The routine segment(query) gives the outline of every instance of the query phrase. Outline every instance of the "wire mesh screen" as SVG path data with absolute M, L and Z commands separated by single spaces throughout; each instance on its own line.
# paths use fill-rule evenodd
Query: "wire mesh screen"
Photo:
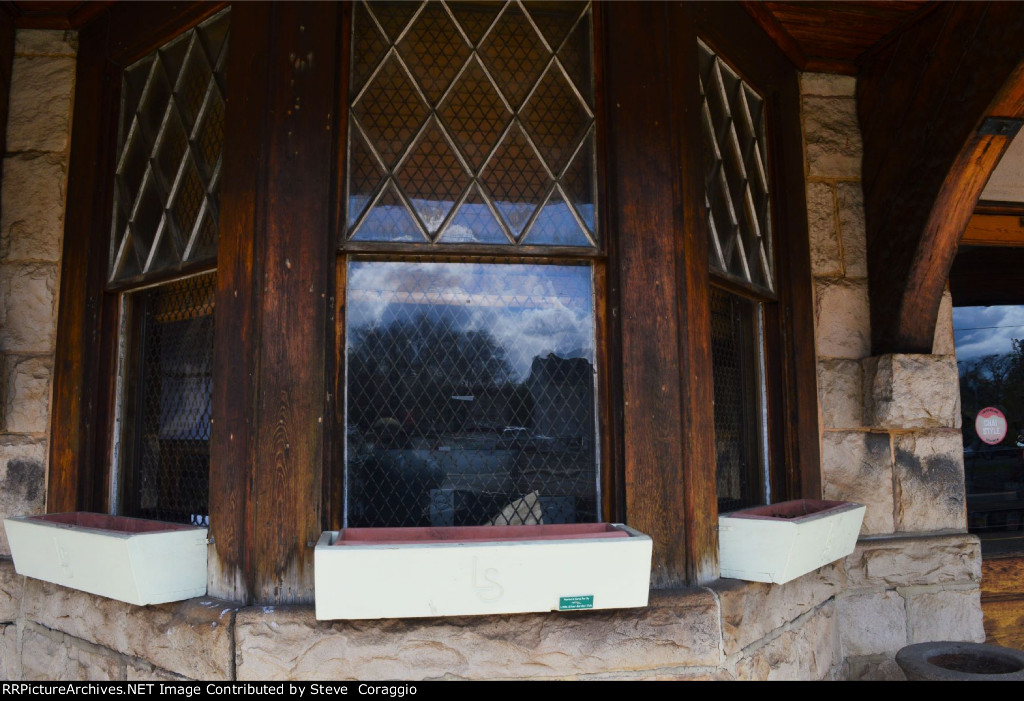
M 133 472 L 129 484 L 128 506 L 134 516 L 208 526 L 209 444 L 211 417 L 215 273 L 180 280 L 132 295 L 132 304 L 137 307 L 135 317 L 139 327 L 138 344 L 128 383 L 135 387 L 134 414 L 128 418 L 133 432 Z
M 597 242 L 592 37 L 589 2 L 521 2 L 511 0 L 502 3 L 432 2 L 360 2 L 354 6 L 348 173 L 348 238 L 355 241 L 515 244 L 595 247 Z
M 702 99 L 701 107 L 705 164 L 705 191 L 708 216 L 710 264 L 712 269 L 760 290 L 770 292 L 775 290 L 769 183 L 767 172 L 767 139 L 764 100 L 706 45 L 699 41 L 700 80 Z
M 347 289 L 347 343 L 346 520 L 348 526 L 451 526 L 590 522 L 598 520 L 597 437 L 595 417 L 594 314 L 590 268 L 586 266 L 352 261 L 349 265 Z
M 110 280 L 119 281 L 140 278 L 185 264 L 215 259 L 218 239 L 217 206 L 224 127 L 225 70 L 230 13 L 225 10 L 130 66 L 123 73 L 118 157 L 115 180 Z
M 712 286 L 711 291 L 711 334 L 714 381 L 714 410 L 717 471 L 717 489 L 719 512 L 725 512 L 761 503 L 764 499 L 764 473 L 761 443 L 763 428 L 760 418 L 760 369 L 757 324 L 759 312 L 758 304 Z

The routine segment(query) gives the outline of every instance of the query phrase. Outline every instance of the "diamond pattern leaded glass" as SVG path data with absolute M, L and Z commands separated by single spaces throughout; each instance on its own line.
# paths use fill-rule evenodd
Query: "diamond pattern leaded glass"
M 568 2 L 435 2 L 359 2 L 354 9 L 348 156 L 347 240 L 359 241 L 550 245 L 594 248 L 597 244 L 592 44 L 590 3 Z
M 217 239 L 217 201 L 224 127 L 225 68 L 230 11 L 223 11 L 129 67 L 123 73 L 119 143 L 114 192 L 110 281 L 138 279 L 189 263 L 215 260 Z
M 501 525 L 598 521 L 597 438 L 595 418 L 595 342 L 591 268 L 584 265 L 552 265 L 385 262 L 350 261 L 347 275 L 346 524 L 351 527 Z
M 705 190 L 709 229 L 710 264 L 713 270 L 765 292 L 774 293 L 775 287 L 769 185 L 766 173 L 767 153 L 767 138 L 764 100 L 735 72 L 703 42 L 699 42 L 699 54 L 705 172 Z

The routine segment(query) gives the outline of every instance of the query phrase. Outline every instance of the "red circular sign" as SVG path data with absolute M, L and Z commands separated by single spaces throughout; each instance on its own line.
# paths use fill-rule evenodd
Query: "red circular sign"
M 982 441 L 988 444 L 993 445 L 1000 443 L 1005 437 L 1007 433 L 1007 422 L 1005 417 L 1001 411 L 994 407 L 986 407 L 979 412 L 976 419 L 975 424 L 976 433 Z

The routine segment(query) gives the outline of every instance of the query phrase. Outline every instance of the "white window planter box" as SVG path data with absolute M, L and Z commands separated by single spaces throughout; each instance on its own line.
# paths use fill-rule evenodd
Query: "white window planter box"
M 8 518 L 4 520 L 15 568 L 19 574 L 137 605 L 157 604 L 205 595 L 207 580 L 207 529 L 179 524 L 83 512 L 66 513 Z
M 323 532 L 314 552 L 316 619 L 363 619 L 533 612 L 569 610 L 644 607 L 648 601 L 652 545 L 650 537 L 620 524 L 566 524 L 560 525 L 358 529 Z
M 796 500 L 741 510 L 719 516 L 720 571 L 722 577 L 762 582 L 784 583 L 852 553 L 856 544 L 865 510 L 863 505 L 843 501 Z

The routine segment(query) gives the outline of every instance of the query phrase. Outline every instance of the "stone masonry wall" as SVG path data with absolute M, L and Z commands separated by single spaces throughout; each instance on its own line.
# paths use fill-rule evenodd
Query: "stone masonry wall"
M 56 336 L 56 310 L 63 222 L 77 38 L 74 33 L 21 29 L 16 35 L 7 131 L 7 152 L 3 155 L 2 186 L 0 190 L 0 517 L 43 511 L 52 367 Z M 0 534 L 0 554 L 9 554 L 5 533 Z
M 805 73 L 801 80 L 811 258 L 814 292 L 824 498 L 856 501 L 867 506 L 861 542 L 846 566 L 853 573 L 845 590 L 837 597 L 843 653 L 851 678 L 902 678 L 892 656 L 905 644 L 939 639 L 984 640 L 979 594 L 980 552 L 976 539 L 966 535 L 966 507 L 960 425 L 959 388 L 952 328 L 952 306 L 949 292 L 944 295 L 931 354 L 870 357 L 871 347 L 863 199 L 860 176 L 861 145 L 852 77 Z M 910 534 L 928 534 L 927 538 L 904 537 Z
M 983 638 L 978 593 L 981 560 L 976 539 L 965 535 L 956 382 L 948 296 L 943 307 L 934 355 L 870 357 L 863 218 L 859 177 L 860 149 L 851 78 L 806 74 L 802 84 L 815 302 L 825 496 L 861 501 L 869 507 L 861 541 L 853 555 L 781 586 L 721 579 L 710 587 L 653 593 L 646 609 L 434 619 L 317 622 L 312 607 L 246 607 L 206 597 L 168 605 L 135 607 L 16 575 L 11 561 L 0 559 L 0 678 L 122 680 L 225 679 L 539 678 L 560 679 L 783 679 L 900 678 L 892 654 L 909 641 Z M 43 509 L 48 414 L 75 47 L 74 36 L 60 32 L 18 32 L 0 224 L 0 516 Z

